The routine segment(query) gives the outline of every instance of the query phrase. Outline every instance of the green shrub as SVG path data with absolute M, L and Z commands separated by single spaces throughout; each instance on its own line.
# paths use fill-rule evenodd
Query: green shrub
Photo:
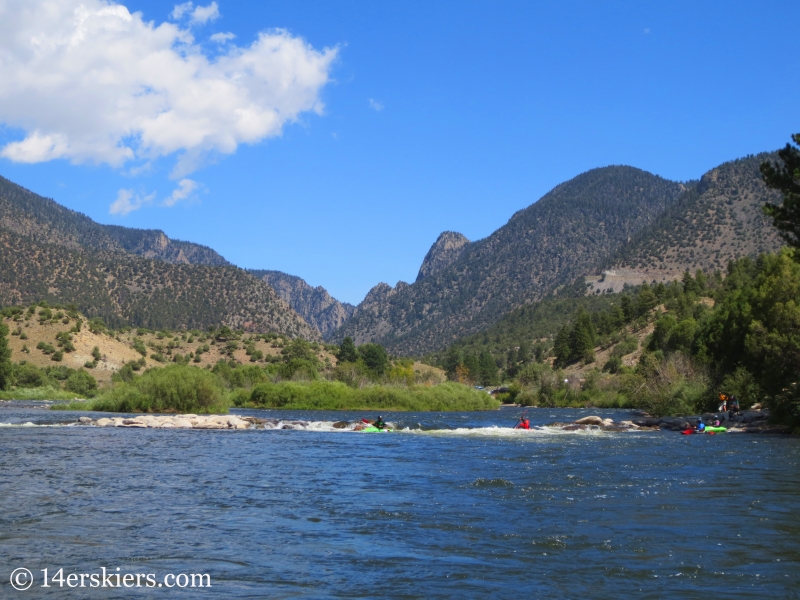
M 750 408 L 754 404 L 760 401 L 762 397 L 762 391 L 755 378 L 746 368 L 739 367 L 733 373 L 726 376 L 723 380 L 721 386 L 721 390 L 725 393 L 736 397 L 739 402 L 742 409 Z
M 494 409 L 499 406 L 499 402 L 487 394 L 464 385 L 448 382 L 435 386 L 396 387 L 392 386 L 371 386 L 355 389 L 341 382 L 319 380 L 308 382 L 293 381 L 261 384 L 254 387 L 245 404 L 241 395 L 233 399 L 241 406 L 313 410 L 379 410 L 434 411 L 465 411 Z
M 286 362 L 281 364 L 278 370 L 278 374 L 282 379 L 291 380 L 295 379 L 304 380 L 312 380 L 318 377 L 317 367 L 318 361 L 312 361 L 305 359 L 297 358 L 293 358 Z
M 97 391 L 97 382 L 95 378 L 85 371 L 79 370 L 71 374 L 67 379 L 65 383 L 65 389 L 85 397 L 93 397 Z
M 113 388 L 91 403 L 89 410 L 112 412 L 168 412 L 191 413 L 212 413 L 227 412 L 229 405 L 225 398 L 220 379 L 211 372 L 193 367 L 181 365 L 173 365 L 163 368 L 150 370 L 129 382 L 117 384 Z
M 17 387 L 24 388 L 35 388 L 49 386 L 54 387 L 58 387 L 58 382 L 48 377 L 46 372 L 28 363 L 15 366 L 13 376 Z
M 612 352 L 612 356 L 608 360 L 603 367 L 603 371 L 614 374 L 618 373 L 622 370 L 623 366 L 622 359 L 618 356 L 614 356 Z
M 639 345 L 638 339 L 633 336 L 628 336 L 612 349 L 610 356 L 620 358 L 634 352 L 638 349 Z

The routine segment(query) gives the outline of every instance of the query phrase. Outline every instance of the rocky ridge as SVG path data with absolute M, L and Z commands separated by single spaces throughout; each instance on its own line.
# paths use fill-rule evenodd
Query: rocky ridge
M 423 354 L 446 346 L 455 339 L 484 329 L 515 307 L 538 300 L 553 290 L 597 268 L 606 258 L 653 221 L 681 195 L 684 186 L 631 167 L 607 167 L 592 170 L 556 187 L 537 202 L 513 215 L 507 224 L 485 239 L 466 244 L 459 238 L 444 238 L 444 246 L 455 243 L 441 264 L 458 255 L 449 265 L 431 272 L 410 285 L 401 282 L 393 289 L 385 284 L 373 288 L 352 316 L 335 335 L 336 340 L 350 335 L 357 343 L 380 342 L 395 354 Z
M 355 307 L 348 303 L 341 302 L 334 298 L 322 286 L 312 287 L 300 277 L 289 275 L 279 271 L 250 269 L 250 273 L 269 284 L 284 301 L 308 323 L 319 330 L 323 337 L 327 338 L 344 324 L 354 313 Z
M 418 281 L 433 274 L 438 273 L 452 264 L 460 257 L 466 247 L 470 242 L 465 236 L 459 233 L 450 231 L 444 231 L 437 239 L 425 256 L 416 279 Z

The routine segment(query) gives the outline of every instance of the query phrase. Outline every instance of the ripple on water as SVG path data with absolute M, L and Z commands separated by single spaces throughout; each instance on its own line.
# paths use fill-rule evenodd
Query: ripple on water
M 304 429 L 236 432 L 134 430 L 53 426 L 65 415 L 3 406 L 0 421 L 8 423 L 0 435 L 0 562 L 9 566 L 23 560 L 38 568 L 61 566 L 78 572 L 112 565 L 128 572 L 210 572 L 216 586 L 202 597 L 520 597 L 714 596 L 724 590 L 726 597 L 792 597 L 800 586 L 800 498 L 800 443 L 785 437 L 716 436 L 698 440 L 668 433 L 551 432 L 545 423 L 586 416 L 586 411 L 534 413 L 534 431 L 511 430 L 515 415 L 508 412 L 392 415 L 405 432 L 382 436 L 348 435 L 321 425 Z M 321 423 L 360 419 L 365 413 L 287 413 L 240 411 L 255 416 Z M 608 410 L 600 415 L 621 420 L 629 415 Z

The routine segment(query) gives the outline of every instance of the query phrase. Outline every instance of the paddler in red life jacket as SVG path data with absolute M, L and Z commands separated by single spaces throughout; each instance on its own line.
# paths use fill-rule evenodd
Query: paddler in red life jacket
M 528 419 L 524 417 L 520 417 L 519 421 L 515 428 L 524 429 L 529 430 L 530 428 L 529 419 Z

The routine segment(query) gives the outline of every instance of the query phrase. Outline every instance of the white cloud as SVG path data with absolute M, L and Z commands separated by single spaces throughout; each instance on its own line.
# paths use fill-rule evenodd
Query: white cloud
M 171 16 L 174 19 L 181 19 L 184 15 L 192 10 L 193 6 L 193 2 L 190 1 L 180 4 L 174 6 Z
M 109 212 L 111 215 L 117 214 L 124 216 L 143 207 L 144 205 L 151 204 L 155 196 L 155 193 L 145 196 L 136 195 L 133 190 L 125 189 L 120 189 L 116 200 L 110 205 Z
M 192 13 L 191 20 L 195 23 L 199 23 L 203 24 L 209 21 L 217 19 L 220 16 L 217 3 L 213 1 L 210 5 L 203 7 L 200 6 L 196 7 Z
M 168 22 L 158 25 L 144 21 L 141 13 L 130 13 L 126 7 L 107 0 L 0 0 L 0 123 L 25 131 L 25 138 L 0 148 L 0 156 L 19 162 L 34 163 L 57 159 L 120 166 L 130 160 L 148 161 L 178 153 L 179 159 L 172 176 L 181 178 L 203 163 L 210 154 L 231 154 L 241 143 L 252 144 L 281 134 L 283 126 L 308 111 L 322 113 L 321 89 L 328 83 L 337 48 L 318 50 L 284 30 L 263 31 L 255 42 L 244 48 L 231 43 L 212 61 L 195 42 L 189 30 Z M 199 8 L 188 3 L 175 6 L 174 14 L 211 19 L 218 10 L 215 3 Z
M 173 206 L 178 202 L 187 198 L 198 188 L 198 183 L 190 179 L 184 178 L 178 183 L 179 187 L 175 189 L 169 197 L 164 200 L 163 205 L 169 207 Z
M 235 38 L 235 34 L 228 32 L 219 32 L 221 33 L 216 33 L 210 36 L 210 40 L 214 42 L 222 44 L 227 42 Z
M 172 18 L 178 20 L 182 19 L 185 15 L 189 15 L 191 23 L 198 23 L 203 24 L 209 21 L 214 20 L 220 16 L 218 6 L 216 2 L 212 2 L 206 6 L 200 6 L 194 7 L 193 2 L 189 1 L 181 4 L 175 5 L 171 14 Z
M 377 101 L 372 98 L 369 98 L 368 101 L 370 108 L 371 108 L 377 112 L 379 112 L 383 110 L 384 109 L 384 105 L 380 102 Z

